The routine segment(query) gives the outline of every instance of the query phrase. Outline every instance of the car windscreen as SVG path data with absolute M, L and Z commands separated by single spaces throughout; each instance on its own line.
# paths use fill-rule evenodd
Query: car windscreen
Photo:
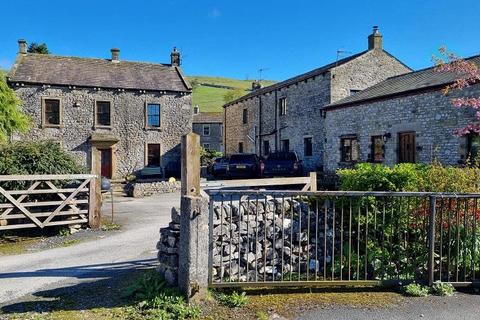
M 267 160 L 280 160 L 285 161 L 283 160 L 296 161 L 297 159 L 295 153 L 291 152 L 275 152 L 277 153 L 273 153 L 268 156 Z
M 230 164 L 245 163 L 254 163 L 255 161 L 255 156 L 253 155 L 232 155 L 229 162 Z

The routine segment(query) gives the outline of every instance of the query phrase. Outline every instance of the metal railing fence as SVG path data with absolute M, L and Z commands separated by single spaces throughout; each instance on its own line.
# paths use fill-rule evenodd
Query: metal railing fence
M 324 191 L 315 192 L 242 190 L 236 191 L 210 190 L 210 213 L 209 282 L 212 287 L 247 286 L 295 286 L 325 284 L 383 284 L 413 281 L 432 283 L 438 280 L 458 285 L 469 285 L 477 283 L 480 270 L 480 231 L 477 226 L 480 215 L 478 204 L 479 194 L 425 193 L 417 192 L 358 192 Z

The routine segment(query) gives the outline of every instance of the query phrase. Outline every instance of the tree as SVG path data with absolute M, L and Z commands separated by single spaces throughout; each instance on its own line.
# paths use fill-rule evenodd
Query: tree
M 8 87 L 5 76 L 0 74 L 0 144 L 6 142 L 13 132 L 25 132 L 30 127 L 30 118 L 20 110 L 21 101 L 17 97 L 12 89 Z
M 440 57 L 433 56 L 433 58 L 436 65 L 436 71 L 441 72 L 452 72 L 458 75 L 458 78 L 451 84 L 445 87 L 443 91 L 446 96 L 450 91 L 455 89 L 462 90 L 480 81 L 480 71 L 479 66 L 472 62 L 461 58 L 449 51 L 445 47 L 439 48 Z M 452 102 L 455 107 L 466 107 L 473 108 L 476 112 L 476 119 L 463 128 L 460 128 L 455 131 L 455 135 L 464 136 L 472 133 L 476 134 L 480 134 L 480 97 L 464 97 L 452 99 Z
M 37 44 L 36 42 L 32 42 L 29 46 L 27 50 L 28 53 L 48 54 L 50 54 L 50 50 L 49 52 L 47 45 L 45 43 Z
M 241 89 L 237 89 L 233 90 L 229 90 L 224 96 L 224 102 L 227 103 L 231 102 L 241 97 L 245 94 L 245 91 Z

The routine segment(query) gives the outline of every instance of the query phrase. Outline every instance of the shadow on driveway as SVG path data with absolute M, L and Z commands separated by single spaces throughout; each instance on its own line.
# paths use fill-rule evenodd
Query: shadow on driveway
M 4 273 L 0 274 L 0 278 L 37 277 L 70 277 L 78 279 L 86 279 L 83 281 L 69 286 L 65 286 L 39 291 L 15 301 L 9 303 L 0 307 L 0 314 L 11 314 L 27 312 L 43 312 L 77 310 L 85 310 L 104 307 L 104 308 L 119 307 L 128 304 L 122 293 L 134 280 L 143 274 L 145 270 L 154 268 L 156 264 L 156 259 L 147 259 L 105 264 L 86 265 L 64 268 L 39 270 L 34 272 L 24 272 Z M 100 278 L 92 281 L 85 280 L 93 278 Z

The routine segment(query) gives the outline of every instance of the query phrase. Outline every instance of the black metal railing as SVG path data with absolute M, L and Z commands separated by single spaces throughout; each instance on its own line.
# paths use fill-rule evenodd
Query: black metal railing
M 480 213 L 477 202 L 480 194 L 427 193 L 411 192 L 348 192 L 334 191 L 312 192 L 282 191 L 236 191 L 210 190 L 210 261 L 209 266 L 211 286 L 277 285 L 281 286 L 323 283 L 328 284 L 345 284 L 354 282 L 358 284 L 382 284 L 415 281 L 430 283 L 438 280 L 463 285 L 476 282 L 480 271 L 480 230 L 476 229 Z

